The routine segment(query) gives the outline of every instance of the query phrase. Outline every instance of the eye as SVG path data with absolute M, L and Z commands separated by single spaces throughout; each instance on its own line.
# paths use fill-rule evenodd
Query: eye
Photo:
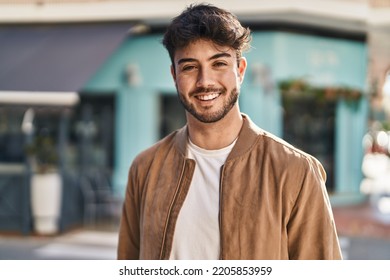
M 191 71 L 197 68 L 196 67 L 195 65 L 185 65 L 180 69 L 184 72 L 186 72 Z
M 225 62 L 221 61 L 216 61 L 213 65 L 213 66 L 218 68 L 223 67 L 229 65 Z

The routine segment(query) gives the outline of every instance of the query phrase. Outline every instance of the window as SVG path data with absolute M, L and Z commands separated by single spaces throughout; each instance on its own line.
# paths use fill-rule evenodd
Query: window
M 176 94 L 161 94 L 160 109 L 161 119 L 160 126 L 160 138 L 164 137 L 175 130 L 179 129 L 186 124 L 185 111 Z
M 334 191 L 334 155 L 335 151 L 334 147 L 335 129 L 335 100 L 318 100 L 315 96 L 309 97 L 306 95 L 302 97 L 289 98 L 285 96 L 283 98 L 284 115 L 283 134 L 283 138 L 291 144 L 316 157 L 323 165 L 327 173 L 327 181 L 326 183 L 328 191 Z
M 95 168 L 101 168 L 111 172 L 114 164 L 114 133 L 115 122 L 114 114 L 115 110 L 114 105 L 114 95 L 109 94 L 105 95 L 80 94 L 80 101 L 73 118 L 71 126 L 71 134 L 70 141 L 72 145 L 69 157 L 70 164 L 74 166 L 90 167 Z

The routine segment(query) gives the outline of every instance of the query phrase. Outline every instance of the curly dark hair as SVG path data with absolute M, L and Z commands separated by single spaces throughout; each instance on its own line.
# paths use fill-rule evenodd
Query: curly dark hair
M 221 46 L 228 46 L 232 48 L 236 51 L 237 59 L 241 58 L 242 52 L 250 48 L 251 34 L 249 28 L 244 28 L 235 15 L 225 10 L 221 9 L 209 4 L 195 4 L 188 7 L 178 16 L 173 19 L 164 36 L 162 42 L 168 52 L 173 65 L 174 65 L 174 55 L 176 50 L 187 46 L 191 43 L 199 39 L 205 39 L 210 40 Z

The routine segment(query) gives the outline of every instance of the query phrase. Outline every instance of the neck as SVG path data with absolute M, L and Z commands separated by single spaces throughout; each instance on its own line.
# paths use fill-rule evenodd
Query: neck
M 220 149 L 225 147 L 229 145 L 237 138 L 242 126 L 243 120 L 237 105 L 224 117 L 224 118 L 214 123 L 205 123 L 201 122 L 188 113 L 187 113 L 187 124 L 188 128 L 189 136 L 192 142 L 196 145 L 204 149 L 211 150 Z

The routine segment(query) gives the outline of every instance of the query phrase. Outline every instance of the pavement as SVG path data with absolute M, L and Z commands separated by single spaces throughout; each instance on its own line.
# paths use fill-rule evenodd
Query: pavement
M 355 205 L 333 207 L 333 212 L 337 230 L 339 235 L 343 236 L 367 238 L 390 240 L 390 212 L 386 214 L 381 212 L 368 201 Z
M 24 236 L 18 236 L 0 235 L 0 259 L 17 260 L 112 260 L 116 259 L 117 240 L 118 236 L 117 231 L 97 229 L 93 228 L 80 228 L 55 236 L 38 236 L 34 235 L 26 237 Z
M 390 212 L 385 213 L 381 213 L 376 206 L 370 203 L 370 201 L 365 202 L 360 204 L 354 205 L 333 207 L 333 213 L 338 234 L 343 257 L 346 260 L 390 260 Z
M 104 224 L 80 227 L 60 234 L 55 236 L 41 236 L 33 235 L 29 236 L 11 235 L 5 235 L 0 233 L 0 260 L 112 260 L 116 259 L 116 255 L 118 234 L 118 223 L 112 224 Z M 343 258 L 347 260 L 390 260 L 390 213 L 385 215 L 381 213 L 368 202 L 357 205 L 333 207 L 333 212 L 342 250 Z

